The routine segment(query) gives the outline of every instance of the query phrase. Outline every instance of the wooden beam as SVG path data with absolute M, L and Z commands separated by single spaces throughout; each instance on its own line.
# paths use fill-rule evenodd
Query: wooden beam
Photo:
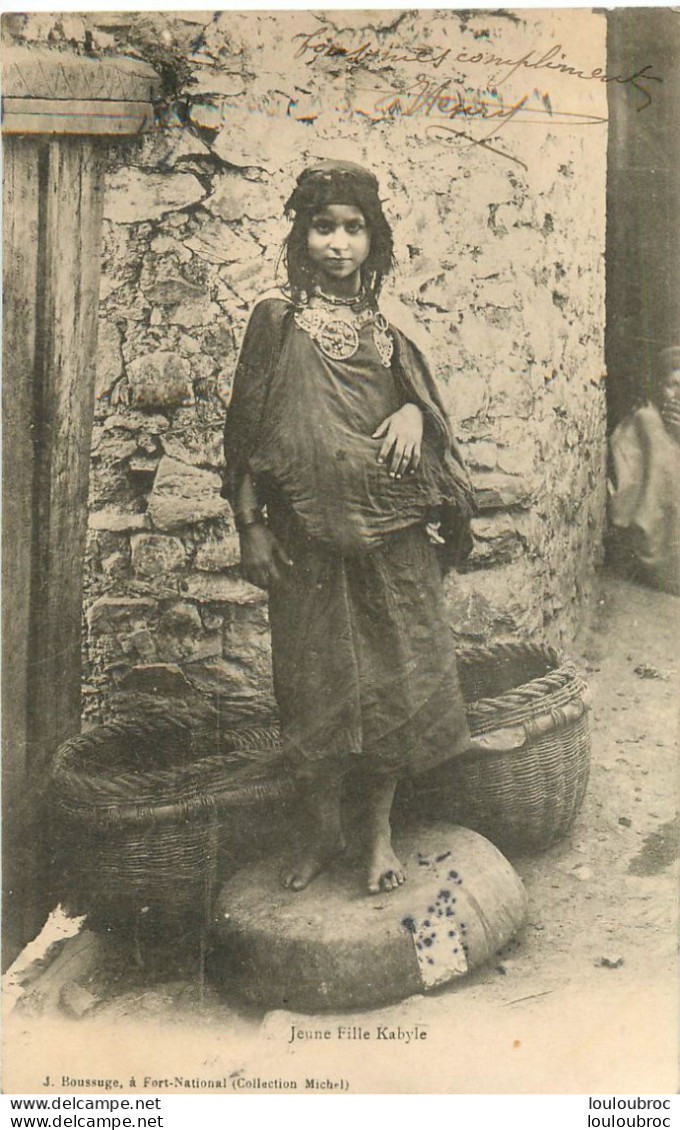
M 66 101 L 53 99 L 13 98 L 7 96 L 3 99 L 2 118 L 2 129 L 5 134 L 53 134 L 99 136 L 112 138 L 138 134 L 153 124 L 153 107 L 147 102 L 112 102 L 89 100 Z
M 3 915 L 5 927 L 4 959 L 12 960 L 25 940 L 40 928 L 42 908 L 37 912 L 23 879 L 31 850 L 27 818 L 32 808 L 26 785 L 29 775 L 28 704 L 32 690 L 29 668 L 30 600 L 33 524 L 35 426 L 33 397 L 36 354 L 36 297 L 38 286 L 40 155 L 36 143 L 16 138 L 4 145 L 3 210 L 4 285 L 3 290 L 3 474 L 2 571 L 3 595 L 2 684 L 3 711 L 2 780 L 5 802 L 2 828 L 3 850 Z
M 44 256 L 42 327 L 37 394 L 37 426 L 39 439 L 36 463 L 36 534 L 32 596 L 32 652 L 39 659 L 30 706 L 33 769 L 43 776 L 57 745 L 80 728 L 81 623 L 83 558 L 86 538 L 90 448 L 94 398 L 103 197 L 103 155 L 95 141 L 61 139 L 49 141 L 43 238 Z
M 158 78 L 148 65 L 137 59 L 96 59 L 25 48 L 7 48 L 2 55 L 4 162 L 4 276 L 3 399 L 4 403 L 3 626 L 4 939 L 2 960 L 6 966 L 42 926 L 50 907 L 49 878 L 50 848 L 48 790 L 51 760 L 57 745 L 80 730 L 82 577 L 86 535 L 91 430 L 93 417 L 103 198 L 103 166 L 108 142 L 136 135 L 153 121 L 152 95 L 158 90 Z

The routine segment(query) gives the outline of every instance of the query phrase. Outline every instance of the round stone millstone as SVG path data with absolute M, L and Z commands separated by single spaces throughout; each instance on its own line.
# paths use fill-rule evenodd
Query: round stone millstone
M 397 839 L 396 850 L 406 866 L 407 882 L 394 892 L 371 895 L 363 892 L 360 872 L 341 859 L 300 893 L 287 890 L 280 883 L 281 856 L 250 864 L 224 884 L 217 902 L 208 972 L 224 988 L 264 1008 L 309 1011 L 346 1010 L 379 1007 L 454 981 L 492 957 L 520 929 L 528 901 L 521 881 L 507 859 L 486 839 L 464 827 L 438 825 L 410 830 Z

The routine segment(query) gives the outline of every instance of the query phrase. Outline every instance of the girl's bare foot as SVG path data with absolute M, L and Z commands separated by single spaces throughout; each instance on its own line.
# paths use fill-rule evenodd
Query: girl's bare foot
M 340 838 L 332 843 L 327 844 L 319 843 L 310 844 L 304 849 L 286 866 L 281 871 L 281 881 L 284 887 L 297 891 L 304 889 L 328 866 L 332 859 L 344 851 L 344 841 Z
M 392 848 L 390 815 L 397 779 L 375 774 L 365 774 L 360 778 L 362 809 L 358 830 L 363 842 L 363 856 L 367 879 L 367 887 L 370 894 L 395 890 L 405 882 L 406 878 L 403 866 Z
M 404 883 L 406 878 L 403 866 L 388 842 L 383 844 L 376 844 L 369 862 L 368 871 L 368 887 L 369 893 L 374 894 L 384 891 L 394 890 Z
M 328 865 L 333 858 L 345 850 L 341 824 L 341 797 L 342 777 L 325 771 L 309 780 L 305 789 L 303 807 L 305 819 L 304 836 L 306 843 L 290 864 L 281 869 L 280 877 L 283 886 L 294 891 L 303 890 Z

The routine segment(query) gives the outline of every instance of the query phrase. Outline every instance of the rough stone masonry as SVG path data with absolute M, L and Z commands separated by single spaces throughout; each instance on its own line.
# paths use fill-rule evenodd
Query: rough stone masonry
M 266 714 L 272 705 L 265 596 L 238 576 L 238 543 L 228 505 L 219 497 L 222 425 L 237 351 L 253 300 L 283 277 L 276 264 L 287 227 L 280 214 L 297 173 L 309 159 L 333 155 L 365 162 L 378 174 L 400 266 L 385 295 L 418 325 L 477 485 L 482 511 L 475 523 L 475 550 L 465 573 L 447 581 L 451 627 L 461 642 L 523 637 L 569 642 L 582 612 L 600 553 L 604 513 L 604 266 L 606 106 L 604 15 L 586 11 L 429 11 L 22 14 L 3 17 L 4 36 L 61 50 L 138 55 L 156 67 L 165 89 L 155 132 L 118 154 L 107 184 L 86 598 L 85 673 L 86 712 L 93 720 L 123 709 L 164 709 L 169 700 L 227 702 L 234 717 Z

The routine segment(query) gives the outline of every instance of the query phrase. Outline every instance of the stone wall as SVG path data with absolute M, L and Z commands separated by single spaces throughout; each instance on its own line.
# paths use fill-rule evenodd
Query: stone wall
M 246 712 L 271 703 L 266 606 L 262 593 L 238 577 L 238 543 L 228 505 L 219 498 L 222 424 L 236 355 L 252 302 L 276 282 L 279 250 L 287 227 L 280 214 L 296 175 L 309 159 L 332 155 L 362 161 L 378 173 L 400 265 L 385 294 L 417 322 L 478 487 L 482 511 L 475 523 L 475 550 L 465 574 L 447 581 L 451 624 L 461 642 L 526 636 L 569 643 L 583 611 L 600 551 L 605 490 L 603 339 L 606 107 L 604 15 L 586 11 L 515 12 L 145 13 L 5 16 L 5 35 L 63 49 L 138 54 L 155 66 L 164 83 L 157 131 L 115 157 L 109 177 L 106 209 L 86 608 L 85 688 L 92 717 L 126 705 L 162 706 L 165 696 L 219 695 Z

